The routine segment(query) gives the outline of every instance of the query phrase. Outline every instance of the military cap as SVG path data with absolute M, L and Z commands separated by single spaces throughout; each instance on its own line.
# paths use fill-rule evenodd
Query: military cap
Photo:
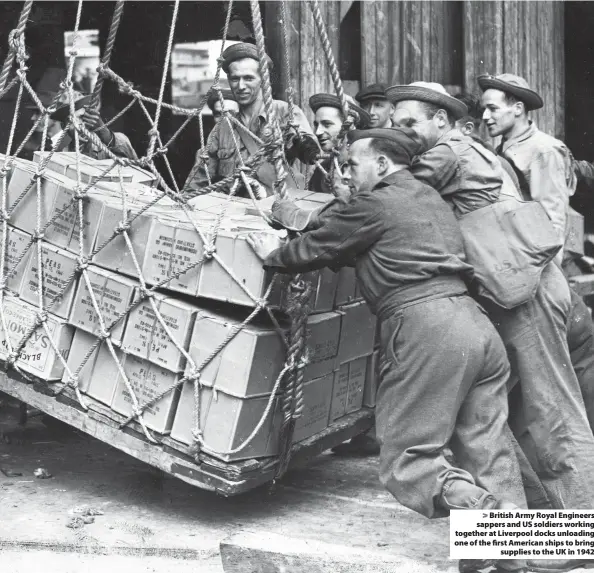
M 314 113 L 322 107 L 332 107 L 342 112 L 342 108 L 340 100 L 337 95 L 325 93 L 319 93 L 311 96 L 309 100 L 309 105 Z M 370 124 L 371 120 L 370 114 L 357 105 L 353 99 L 353 98 L 347 95 L 346 98 L 349 105 L 349 109 L 355 112 L 359 118 L 355 125 L 360 128 L 364 128 Z
M 218 90 L 213 89 L 209 94 L 206 102 L 211 111 L 214 111 L 214 107 L 215 103 L 219 101 L 219 95 Z M 222 96 L 224 100 L 236 101 L 233 92 L 229 89 L 221 89 L 220 91 Z
M 396 127 L 398 128 L 375 128 L 364 130 L 352 130 L 347 135 L 347 141 L 349 145 L 359 140 L 368 139 L 380 140 L 389 143 L 392 150 L 405 164 L 410 165 L 414 157 L 423 153 L 428 150 L 428 144 L 424 137 L 416 133 L 413 129 Z
M 361 104 L 366 101 L 372 99 L 383 100 L 387 100 L 385 92 L 387 86 L 379 83 L 375 83 L 367 86 L 362 89 L 355 95 L 355 99 Z
M 542 108 L 544 104 L 538 93 L 531 89 L 525 79 L 517 75 L 505 73 L 497 76 L 493 76 L 489 74 L 480 75 L 477 79 L 479 86 L 483 91 L 490 89 L 500 90 L 513 96 L 524 103 L 526 110 L 534 110 Z
M 231 45 L 225 49 L 222 55 L 223 60 L 222 67 L 223 71 L 227 74 L 229 73 L 229 65 L 235 61 L 247 58 L 253 59 L 259 62 L 259 54 L 256 45 L 242 42 Z M 273 65 L 272 60 L 266 55 L 269 69 L 272 69 Z
M 456 120 L 468 115 L 467 106 L 461 101 L 449 95 L 441 84 L 432 82 L 415 82 L 408 85 L 395 85 L 386 89 L 386 98 L 394 104 L 399 102 L 412 100 L 419 101 L 436 105 L 448 111 Z

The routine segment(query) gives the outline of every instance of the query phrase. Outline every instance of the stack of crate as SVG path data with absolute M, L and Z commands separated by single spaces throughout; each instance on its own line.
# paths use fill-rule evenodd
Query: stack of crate
M 223 346 L 224 342 L 254 308 L 255 300 L 265 295 L 272 278 L 245 240 L 249 232 L 273 233 L 280 243 L 284 233 L 271 230 L 258 215 L 253 215 L 251 202 L 215 194 L 197 198 L 187 210 L 166 196 L 147 209 L 157 196 L 153 175 L 129 168 L 114 170 L 90 188 L 84 200 L 82 223 L 75 204 L 66 210 L 76 192 L 76 177 L 89 185 L 110 163 L 83 158 L 77 170 L 73 153 L 55 153 L 40 183 L 42 192 L 38 198 L 35 184 L 11 214 L 5 267 L 9 268 L 34 235 L 40 206 L 42 225 L 54 218 L 45 230 L 43 240 L 43 299 L 56 344 L 71 372 L 79 372 L 79 389 L 120 421 L 134 414 L 131 388 L 141 405 L 171 389 L 143 414 L 148 429 L 170 437 L 170 445 L 192 446 L 195 399 L 192 383 L 178 384 L 190 369 L 186 355 L 198 366 L 218 348 L 223 347 L 200 372 L 200 427 L 207 452 L 226 461 L 277 455 L 281 418 L 280 401 L 272 392 L 284 364 L 287 348 L 264 312 Z M 327 270 L 306 275 L 313 288 L 308 328 L 303 414 L 295 427 L 294 442 L 304 440 L 371 402 L 363 396 L 372 393 L 375 320 L 359 295 L 353 269 L 344 269 L 337 273 Z M 4 311 L 24 324 L 12 327 L 18 339 L 34 321 L 40 288 L 37 247 L 35 243 L 8 282 L 12 294 L 5 298 Z M 45 380 L 68 379 L 67 371 L 46 340 L 31 338 L 17 364 Z M 97 305 L 107 328 L 141 295 L 139 270 L 147 285 L 159 287 L 152 299 L 144 299 L 111 330 L 111 347 L 100 338 L 102 326 L 96 311 Z M 36 166 L 22 162 L 14 168 L 8 187 L 9 208 L 31 182 Z M 89 256 L 102 245 L 87 268 L 88 281 L 71 282 L 59 298 L 76 268 L 78 255 Z M 277 281 L 269 299 L 271 307 L 283 310 L 287 278 Z M 258 433 L 245 450 L 229 454 L 253 432 L 270 401 L 273 409 Z M 215 245 L 219 261 L 212 257 L 187 271 L 205 253 L 213 226 L 219 228 Z M 139 214 L 127 230 L 134 257 L 123 235 L 113 236 L 124 215 Z M 327 196 L 306 193 L 298 196 L 301 206 L 314 207 L 327 200 Z M 46 351 L 39 360 L 45 368 L 32 368 L 42 346 Z M 286 333 L 289 326 L 280 313 L 280 328 Z M 0 356 L 7 351 L 5 342 L 1 340 Z M 127 195 L 122 201 L 120 176 Z M 78 242 L 82 225 L 82 251 Z

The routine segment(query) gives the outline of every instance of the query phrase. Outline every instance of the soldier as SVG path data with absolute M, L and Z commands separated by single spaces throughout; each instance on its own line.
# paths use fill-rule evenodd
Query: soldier
M 319 93 L 311 96 L 309 102 L 310 107 L 314 114 L 314 130 L 320 146 L 321 150 L 331 156 L 321 161 L 317 166 L 307 185 L 309 190 L 322 193 L 333 193 L 333 184 L 328 178 L 329 173 L 332 172 L 332 163 L 335 159 L 331 152 L 340 148 L 343 142 L 337 140 L 345 120 L 340 100 L 335 94 Z M 371 120 L 370 115 L 356 104 L 350 96 L 346 96 L 349 104 L 349 111 L 355 119 L 354 126 L 360 128 L 368 127 Z M 337 159 L 334 171 L 334 189 L 341 188 L 341 170 L 340 163 Z M 343 194 L 348 194 L 348 189 L 342 189 Z
M 209 185 L 209 180 L 216 182 L 229 176 L 261 148 L 250 133 L 265 141 L 270 134 L 269 119 L 266 114 L 262 90 L 262 79 L 259 68 L 258 50 L 254 44 L 238 43 L 227 48 L 222 55 L 224 62 L 222 67 L 228 77 L 229 84 L 239 107 L 237 119 L 246 129 L 241 128 L 226 121 L 219 122 L 210 134 L 207 143 L 207 155 L 206 166 L 202 162 L 202 157 L 198 158 L 185 183 L 184 190 L 195 191 Z M 289 165 L 296 159 L 313 165 L 320 152 L 319 145 L 303 112 L 298 106 L 293 107 L 295 126 L 289 126 L 289 106 L 285 101 L 273 100 L 272 111 L 284 135 L 285 154 Z M 263 162 L 256 171 L 255 178 L 264 188 L 268 195 L 273 194 L 276 177 L 275 166 L 268 162 Z M 294 169 L 290 175 L 297 187 L 303 187 L 304 180 Z M 245 195 L 245 190 L 237 193 Z M 205 166 L 210 176 L 206 175 Z M 269 61 L 269 68 L 273 64 Z
M 510 424 L 548 495 L 543 504 L 550 503 L 556 508 L 591 507 L 593 498 L 590 460 L 594 460 L 594 437 L 588 427 L 578 382 L 572 369 L 566 337 L 570 303 L 569 287 L 558 267 L 552 262 L 543 268 L 533 297 L 523 304 L 507 309 L 482 296 L 480 300 L 498 329 L 506 346 L 512 367 L 512 384 L 519 380 L 510 403 Z M 412 175 L 436 188 L 460 219 L 498 201 L 502 193 L 513 195 L 517 191 L 495 155 L 455 128 L 455 122 L 469 114 L 463 103 L 447 94 L 442 85 L 418 82 L 407 86 L 394 86 L 387 89 L 387 96 L 395 105 L 394 120 L 399 125 L 407 125 L 427 138 L 431 148 L 415 160 L 412 167 Z M 567 562 L 555 561 L 544 565 L 553 567 L 550 571 L 566 571 Z M 490 229 L 485 229 L 486 241 L 490 236 Z
M 292 240 L 273 252 L 266 236 L 256 235 L 247 238 L 257 254 L 263 259 L 265 268 L 284 273 L 305 272 L 331 266 L 354 264 L 364 298 L 378 318 L 381 335 L 380 374 L 376 412 L 377 434 L 381 444 L 380 480 L 400 503 L 430 518 L 446 516 L 451 509 L 478 509 L 526 507 L 523 489 L 507 423 L 507 382 L 509 366 L 502 343 L 487 316 L 467 293 L 465 279 L 473 270 L 465 261 L 462 238 L 453 214 L 433 189 L 413 178 L 409 167 L 413 156 L 423 153 L 426 143 L 411 130 L 393 129 L 352 130 L 347 136 L 350 146 L 346 176 L 353 191 L 348 203 L 335 201 L 327 208 L 322 225 Z M 460 562 L 460 571 L 473 571 L 493 564 L 486 560 L 479 563 Z M 451 464 L 442 452 L 450 444 L 460 467 Z M 524 561 L 501 561 L 498 566 L 513 564 L 515 572 L 525 571 Z
M 91 96 L 74 91 L 75 112 L 82 120 L 88 130 L 95 133 L 104 145 L 115 155 L 135 160 L 137 155 L 126 135 L 120 132 L 113 132 L 105 125 L 98 109 L 88 107 L 91 101 Z M 71 133 L 63 136 L 62 132 L 67 124 L 70 116 L 69 94 L 65 91 L 58 101 L 58 107 L 48 120 L 46 151 L 75 151 L 75 141 Z M 47 68 L 37 87 L 37 95 L 44 107 L 49 107 L 61 88 L 61 84 L 66 76 L 66 71 L 60 68 Z M 109 154 L 97 145 L 80 137 L 81 152 L 86 155 L 99 160 L 109 158 Z M 32 157 L 33 151 L 38 150 L 41 145 L 44 126 L 45 121 L 41 121 L 37 126 L 31 139 L 25 147 L 26 157 Z M 32 112 L 32 120 L 36 122 L 40 115 L 40 110 L 34 102 L 27 106 Z M 61 137 L 61 144 L 58 150 L 55 145 Z
M 384 84 L 376 83 L 367 86 L 357 93 L 355 98 L 364 110 L 369 113 L 371 120 L 369 126 L 371 128 L 392 128 L 392 116 L 394 109 L 392 104 L 387 99 L 385 93 L 386 86 Z

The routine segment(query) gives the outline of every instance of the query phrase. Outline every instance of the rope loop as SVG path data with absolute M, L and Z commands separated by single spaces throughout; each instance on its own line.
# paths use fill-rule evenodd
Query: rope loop
M 0 281 L 0 292 L 4 292 L 7 286 L 7 284 L 5 280 L 1 280 L 3 281 Z
M 108 339 L 112 337 L 110 332 L 103 329 L 103 327 L 98 335 L 98 336 L 102 341 L 106 341 Z
M 18 355 L 14 350 L 7 355 L 6 360 L 8 367 L 13 367 L 15 363 L 18 358 Z
M 76 270 L 78 272 L 82 272 L 86 270 L 88 268 L 89 264 L 89 260 L 88 258 L 83 256 L 79 258 Z
M 10 221 L 10 217 L 7 210 L 3 209 L 1 209 L 0 212 L 0 223 L 1 223 L 5 221 Z
M 79 52 L 78 51 L 78 50 L 74 48 L 70 48 L 68 51 L 68 55 L 71 57 L 77 57 Z
M 192 367 L 189 372 L 186 376 L 188 381 L 194 383 L 198 383 L 200 382 L 201 374 L 200 370 L 195 367 Z
M 33 235 L 33 241 L 36 242 L 43 241 L 44 237 L 45 237 L 44 232 L 40 230 L 41 231 L 36 231 Z
M 48 318 L 48 314 L 47 311 L 42 311 L 37 314 L 37 325 L 41 325 L 47 322 Z
M 216 251 L 216 247 L 214 244 L 210 244 L 206 246 L 205 247 L 203 253 L 204 258 L 208 260 L 212 259 Z
M 67 376 L 66 384 L 69 386 L 78 387 L 79 383 L 79 377 L 75 374 L 72 373 Z
M 131 227 L 130 222 L 131 221 L 125 221 L 121 222 L 116 226 L 115 231 L 118 234 L 122 234 L 129 231 Z
M 86 195 L 83 189 L 78 185 L 76 185 L 74 192 L 74 198 L 79 201 L 84 199 Z
M 152 291 L 146 288 L 146 286 L 140 286 L 139 289 L 141 300 L 154 298 L 155 294 L 154 291 Z

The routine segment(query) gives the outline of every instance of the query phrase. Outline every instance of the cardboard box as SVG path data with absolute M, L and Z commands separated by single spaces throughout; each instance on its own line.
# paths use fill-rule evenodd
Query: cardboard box
M 329 423 L 329 417 L 332 399 L 334 374 L 330 373 L 322 377 L 309 381 L 304 384 L 304 402 L 303 415 L 296 420 L 293 438 L 293 442 L 296 443 L 306 439 L 322 431 L 328 427 Z
M 149 300 L 145 300 L 136 307 L 129 315 L 123 337 L 122 348 L 125 352 L 147 360 L 163 367 L 173 372 L 182 372 L 186 361 L 184 356 L 178 349 L 159 321 Z M 188 351 L 191 334 L 198 307 L 176 299 L 155 293 L 154 302 L 165 323 L 179 346 Z
M 284 364 L 285 358 L 285 348 L 277 332 L 273 329 L 254 324 L 250 324 L 239 332 L 201 371 L 201 383 L 238 397 L 262 396 L 271 392 Z M 233 329 L 242 322 L 238 319 L 200 311 L 196 317 L 191 339 L 189 352 L 197 367 L 222 343 Z
M 97 340 L 95 336 L 82 330 L 76 329 L 74 336 L 68 361 L 68 367 L 74 375 L 80 367 L 81 368 L 78 374 L 80 391 L 108 406 L 111 406 L 119 375 L 119 369 L 106 342 L 101 342 L 95 349 L 87 361 L 83 364 L 84 359 Z M 114 347 L 118 360 L 123 361 L 123 355 L 119 349 Z M 67 382 L 68 374 L 64 371 L 63 381 Z
M 265 411 L 271 395 L 248 398 L 240 398 L 218 391 L 215 396 L 210 388 L 203 387 L 200 391 L 200 425 L 205 443 L 204 451 L 224 461 L 232 461 L 273 456 L 279 454 L 279 438 L 282 421 L 280 402 L 276 399 L 267 418 L 258 433 L 246 448 L 234 454 L 227 453 L 243 444 L 256 427 Z M 304 413 L 296 422 L 293 438 L 294 443 L 301 441 L 325 429 L 328 425 L 328 419 L 332 390 L 332 374 L 304 384 Z M 193 445 L 192 431 L 194 423 L 194 392 L 192 384 L 185 382 L 171 432 L 171 438 L 187 445 Z
M 87 270 L 90 282 L 106 328 L 110 326 L 128 307 L 132 300 L 138 283 L 121 275 L 90 265 Z M 69 320 L 70 324 L 92 334 L 99 335 L 101 331 L 100 323 L 84 278 L 81 276 Z M 124 316 L 112 330 L 112 340 L 119 345 L 123 334 L 126 318 Z
M 363 397 L 363 406 L 367 407 L 374 408 L 376 404 L 376 395 L 379 382 L 379 351 L 376 350 L 368 359 Z
M 338 272 L 338 281 L 336 295 L 334 304 L 335 308 L 355 301 L 356 297 L 357 282 L 356 280 L 355 269 L 351 267 L 343 267 Z
M 8 225 L 7 232 L 6 249 L 2 243 L 3 236 L 0 224 L 0 249 L 4 250 L 4 277 L 11 276 L 6 279 L 6 285 L 9 291 L 16 294 L 20 293 L 22 283 L 24 274 L 29 258 L 34 250 L 34 245 L 30 244 L 31 239 L 30 235 Z
M 79 254 L 79 212 L 77 202 L 73 200 L 75 193 L 76 182 L 56 173 L 47 173 L 41 180 L 42 209 L 41 226 L 53 220 L 44 233 L 45 240 L 54 245 Z M 31 234 L 35 233 L 37 222 L 37 189 L 35 183 L 21 201 L 17 204 L 11 217 L 11 224 L 23 231 Z M 88 195 L 83 202 L 83 250 L 85 254 L 92 252 L 103 205 L 102 201 Z M 16 165 L 8 189 L 8 205 L 11 210 L 18 198 L 31 182 L 34 172 L 26 170 L 22 166 Z
M 195 296 L 198 289 L 202 265 L 198 265 L 188 269 L 188 267 L 195 263 L 203 256 L 204 244 L 199 235 L 190 223 L 177 219 L 164 217 L 152 218 L 146 243 L 145 254 L 142 267 L 143 276 L 148 283 L 153 285 L 160 284 L 165 280 L 169 279 L 163 287 L 174 291 Z M 179 277 L 173 278 L 175 274 L 184 271 Z
M 99 223 L 95 248 L 106 244 L 93 258 L 93 263 L 112 271 L 133 277 L 138 278 L 132 254 L 123 235 L 119 234 L 112 239 L 114 231 L 122 222 L 122 203 L 120 199 L 105 197 L 104 205 Z M 144 212 L 136 217 L 132 222 L 128 234 L 138 264 L 142 265 L 148 245 L 148 237 L 153 219 L 152 213 Z M 128 201 L 127 218 L 131 218 L 139 213 L 142 206 L 138 201 Z
M 330 414 L 330 423 L 350 413 L 360 410 L 363 404 L 363 397 L 367 371 L 368 357 L 363 357 L 341 365 L 334 375 L 332 402 Z
M 259 229 L 242 230 L 230 228 L 222 228 L 217 235 L 216 244 L 216 252 L 225 265 L 231 269 L 236 279 L 231 276 L 214 258 L 206 261 L 202 266 L 198 289 L 196 294 L 203 297 L 246 306 L 253 306 L 254 302 L 237 282 L 241 283 L 254 296 L 260 299 L 266 292 L 273 274 L 263 269 L 261 260 L 247 243 L 246 239 L 248 232 L 261 232 L 268 235 L 273 233 L 278 239 L 278 247 L 281 243 L 281 234 L 273 231 L 263 229 L 260 222 Z M 246 220 L 243 225 L 248 225 Z
M 341 329 L 341 315 L 336 312 L 329 312 L 309 316 L 307 323 L 307 353 L 308 363 L 304 370 L 304 375 L 306 380 L 310 380 L 322 377 L 333 372 L 337 366 L 338 362 L 338 354 Z
M 277 455 L 279 450 L 279 437 L 282 420 L 282 416 L 276 400 L 261 429 L 247 447 L 234 454 L 226 454 L 242 444 L 251 434 L 263 415 L 270 397 L 264 396 L 246 399 L 235 397 L 222 392 L 216 392 L 216 398 L 211 388 L 201 387 L 200 392 L 200 425 L 205 443 L 204 450 L 208 453 L 225 461 L 258 458 Z M 185 382 L 171 432 L 171 438 L 183 444 L 193 445 L 194 409 L 194 393 L 193 384 Z
M 45 308 L 54 314 L 66 320 L 69 318 L 77 285 L 77 278 L 68 283 L 77 267 L 77 258 L 71 253 L 45 242 L 42 246 L 43 292 L 43 303 Z M 37 306 L 39 298 L 39 275 L 37 245 L 32 250 L 24 275 L 20 293 L 22 299 Z
M 342 306 L 337 309 L 343 314 L 338 355 L 339 364 L 343 364 L 360 357 L 369 355 L 373 353 L 376 330 L 376 319 L 365 302 L 362 301 L 351 304 Z
M 36 329 L 23 348 L 15 364 L 23 370 L 46 381 L 61 380 L 64 370 L 64 366 L 59 357 L 54 351 L 44 328 L 40 325 Z M 29 330 L 37 322 L 37 309 L 33 306 L 7 294 L 4 298 L 3 309 L 10 342 L 13 350 L 17 348 Z M 68 358 L 74 330 L 66 322 L 55 316 L 48 314 L 47 325 L 51 337 L 64 361 Z M 4 330 L 0 325 L 0 357 L 6 359 L 8 355 L 8 346 Z
M 565 250 L 574 254 L 580 255 L 584 255 L 584 217 L 572 208 L 569 207 L 566 239 L 565 244 Z
M 140 358 L 127 354 L 124 360 L 124 371 L 141 407 L 180 379 L 181 375 L 167 370 Z M 161 434 L 170 433 L 181 389 L 181 387 L 170 392 L 154 405 L 144 411 L 143 418 L 147 427 Z M 131 396 L 123 378 L 119 376 L 111 407 L 116 412 L 125 416 L 133 414 L 133 405 Z
M 94 183 L 101 181 L 120 182 L 117 165 L 106 174 L 102 175 L 109 166 L 113 165 L 113 160 L 109 160 L 105 165 L 98 165 L 94 164 L 95 160 L 81 153 L 80 155 L 79 168 L 81 182 L 85 184 Z M 51 156 L 45 168 L 76 181 L 78 177 L 76 163 L 76 152 L 55 152 Z M 45 152 L 35 151 L 33 160 L 35 164 L 40 164 L 51 153 Z M 132 182 L 132 176 L 122 167 L 122 179 L 126 182 Z
M 312 289 L 312 293 L 309 301 L 310 305 L 310 314 L 325 312 L 329 312 L 333 310 L 336 293 L 339 277 L 338 273 L 335 273 L 329 269 L 324 269 L 320 271 L 314 271 L 302 274 L 301 278 L 309 282 Z M 269 304 L 273 307 L 277 307 L 286 311 L 288 303 L 288 289 L 292 276 L 290 275 L 280 275 L 276 280 L 276 284 L 271 293 L 269 300 Z
M 155 187 L 157 184 L 157 177 L 150 172 L 139 167 L 133 166 L 122 166 L 122 175 L 125 176 L 125 180 L 134 183 L 142 184 L 151 187 Z M 99 160 L 86 157 L 86 161 L 100 169 L 104 170 L 112 164 L 113 160 L 109 159 Z M 117 168 L 114 168 L 115 173 L 117 174 Z

